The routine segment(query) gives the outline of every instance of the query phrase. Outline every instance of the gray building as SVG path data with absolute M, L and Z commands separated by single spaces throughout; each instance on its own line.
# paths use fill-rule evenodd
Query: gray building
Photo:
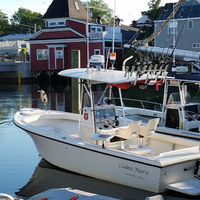
M 154 42 L 154 46 L 159 47 L 170 48 L 174 48 L 183 50 L 194 51 L 200 51 L 200 3 L 196 0 L 185 0 L 185 1 L 180 7 L 176 13 L 174 17 L 167 25 L 161 33 L 155 38 Z M 175 3 L 167 3 L 164 8 L 164 10 L 161 16 L 156 20 L 155 21 L 155 31 L 157 31 L 162 25 L 173 11 L 173 7 L 175 6 Z

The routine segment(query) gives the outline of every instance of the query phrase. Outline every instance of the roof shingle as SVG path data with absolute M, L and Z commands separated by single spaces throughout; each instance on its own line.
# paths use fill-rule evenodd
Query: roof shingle
M 81 0 L 53 0 L 53 1 L 47 10 L 43 17 L 43 19 L 60 18 L 64 18 L 68 17 L 78 19 L 87 19 L 87 12 L 85 8 L 80 1 Z

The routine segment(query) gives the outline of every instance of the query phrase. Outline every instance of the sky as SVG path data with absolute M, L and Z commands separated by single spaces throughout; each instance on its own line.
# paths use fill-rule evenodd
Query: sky
M 109 9 L 110 7 L 113 11 L 115 7 L 115 15 L 117 15 L 120 19 L 124 19 L 122 23 L 126 25 L 130 25 L 133 20 L 138 20 L 141 16 L 141 11 L 145 11 L 148 10 L 148 2 L 150 2 L 150 0 L 104 0 L 104 2 L 108 5 Z M 4 2 L 0 5 L 0 10 L 4 13 L 9 17 L 13 15 L 20 7 L 28 9 L 32 11 L 33 12 L 38 12 L 42 14 L 43 15 L 53 0 L 0 0 Z M 162 0 L 162 4 L 164 5 L 166 3 L 172 2 L 176 2 L 179 0 Z M 114 6 L 114 2 L 116 2 L 116 6 Z

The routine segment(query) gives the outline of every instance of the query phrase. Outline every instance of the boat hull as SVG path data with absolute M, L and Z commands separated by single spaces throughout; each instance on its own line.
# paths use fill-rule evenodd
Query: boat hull
M 121 155 L 116 152 L 113 152 L 108 149 L 103 149 L 101 146 L 95 147 L 96 145 L 91 146 L 85 143 L 81 142 L 76 142 L 65 139 L 67 141 L 50 138 L 33 133 L 34 132 L 27 131 L 33 140 L 38 151 L 43 158 L 49 162 L 61 168 L 85 175 L 103 180 L 128 186 L 153 192 L 157 193 L 165 191 L 167 185 L 175 182 L 180 181 L 180 176 L 182 180 L 186 180 L 192 178 L 194 170 L 189 168 L 195 165 L 196 161 L 194 160 L 176 164 L 177 165 L 160 166 L 155 163 L 148 163 L 148 161 L 144 159 L 139 156 L 138 157 L 134 155 L 130 156 L 125 156 Z M 191 169 L 187 171 L 182 174 L 185 169 Z

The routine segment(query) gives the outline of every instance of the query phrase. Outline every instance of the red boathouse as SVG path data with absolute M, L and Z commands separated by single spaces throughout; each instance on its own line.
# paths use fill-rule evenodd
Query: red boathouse
M 49 75 L 53 72 L 57 72 L 61 70 L 69 68 L 82 67 L 87 67 L 87 41 L 89 41 L 89 56 L 99 54 L 107 56 L 108 49 L 112 51 L 112 37 L 113 27 L 109 27 L 105 24 L 101 24 L 99 18 L 96 23 L 91 22 L 87 23 L 87 12 L 85 8 L 81 3 L 80 0 L 53 0 L 53 1 L 42 18 L 45 20 L 45 28 L 39 31 L 29 40 L 30 42 L 31 72 L 36 76 L 43 71 L 47 72 Z M 118 25 L 115 29 L 115 51 L 117 54 L 117 59 L 115 64 L 115 68 L 121 68 L 122 60 L 123 47 L 122 46 L 122 36 L 121 29 Z M 87 34 L 90 37 L 87 40 Z

